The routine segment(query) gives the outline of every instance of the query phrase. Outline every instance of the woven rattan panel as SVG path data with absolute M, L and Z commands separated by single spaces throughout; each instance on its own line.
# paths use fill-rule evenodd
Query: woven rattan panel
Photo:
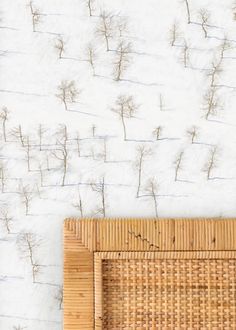
M 236 329 L 236 293 L 235 289 L 236 283 L 236 260 L 212 259 L 204 259 L 188 260 L 184 259 L 160 260 L 114 260 L 102 260 L 103 298 L 103 324 L 102 329 L 112 330 L 119 329 L 211 329 Z

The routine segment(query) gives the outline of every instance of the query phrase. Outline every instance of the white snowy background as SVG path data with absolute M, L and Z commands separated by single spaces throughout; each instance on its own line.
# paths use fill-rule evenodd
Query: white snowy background
M 229 0 L 93 0 L 36 0 L 31 3 L 25 0 L 0 0 L 0 141 L 0 330 L 62 330 L 62 230 L 63 218 L 72 216 L 101 217 L 133 216 L 146 217 L 227 217 L 236 215 L 236 4 Z M 109 52 L 101 28 L 104 21 L 107 27 Z M 66 86 L 66 108 L 61 99 L 60 86 Z M 120 79 L 116 80 L 119 58 L 122 70 Z M 61 42 L 64 48 L 60 59 L 58 46 Z M 124 141 L 122 119 L 125 124 L 127 137 Z M 116 102 L 121 100 L 126 102 L 123 107 Z M 71 88 L 75 93 L 70 100 Z

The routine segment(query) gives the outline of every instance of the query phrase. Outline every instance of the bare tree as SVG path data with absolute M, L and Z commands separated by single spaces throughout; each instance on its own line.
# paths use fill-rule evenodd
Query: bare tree
M 124 37 L 124 33 L 127 33 L 128 23 L 128 21 L 126 17 L 120 16 L 119 16 L 117 20 L 117 23 L 116 23 L 118 31 L 119 31 L 119 37 L 122 38 Z
M 39 150 L 42 151 L 42 142 L 44 134 L 44 133 L 48 130 L 44 128 L 42 124 L 39 124 L 38 130 L 37 130 L 39 141 Z
M 0 164 L 0 178 L 1 188 L 1 192 L 3 193 L 5 192 L 6 180 L 6 167 L 4 163 L 2 161 Z
M 145 192 L 153 199 L 154 204 L 155 216 L 158 217 L 158 205 L 157 200 L 158 186 L 156 180 L 153 178 L 151 178 L 148 182 L 145 188 Z
M 194 144 L 196 139 L 198 135 L 198 131 L 196 126 L 194 126 L 187 131 L 187 135 L 190 137 L 192 145 L 193 144 Z
M 169 40 L 171 47 L 176 46 L 176 43 L 180 36 L 179 25 L 177 22 L 174 22 L 171 27 L 169 31 Z
M 224 38 L 224 39 L 220 45 L 219 47 L 220 53 L 220 62 L 221 64 L 224 58 L 224 55 L 227 50 L 231 49 L 232 46 L 230 41 L 225 37 Z
M 127 69 L 130 62 L 131 43 L 127 43 L 123 41 L 121 41 L 118 45 L 115 55 L 116 57 L 114 61 L 114 68 L 113 72 L 114 78 L 116 81 L 122 80 L 121 79 L 124 73 Z
M 84 216 L 83 204 L 82 199 L 79 188 L 78 191 L 78 198 L 76 202 L 74 203 L 73 204 L 74 207 L 79 210 L 81 218 L 82 217 Z
M 232 7 L 233 13 L 233 19 L 236 20 L 236 2 L 234 2 Z
M 29 173 L 31 170 L 30 163 L 31 157 L 30 153 L 31 147 L 29 138 L 27 135 L 26 140 L 26 150 L 25 148 L 26 152 L 26 156 L 27 166 Z
M 210 14 L 206 9 L 202 8 L 203 9 L 200 9 L 199 13 L 199 17 L 201 22 L 200 22 L 202 29 L 204 33 L 205 38 L 209 37 L 208 36 L 208 32 L 207 28 L 209 23 L 210 15 Z
M 52 151 L 52 155 L 57 159 L 62 162 L 63 172 L 61 186 L 64 186 L 65 184 L 66 177 L 68 166 L 68 160 L 69 156 L 67 146 L 67 133 L 63 133 L 65 134 L 64 139 L 62 142 L 58 140 L 57 141 L 57 146 L 58 146 L 56 150 Z
M 81 157 L 81 148 L 80 139 L 79 132 L 77 132 L 76 139 L 77 149 L 78 157 Z
M 12 129 L 11 132 L 11 136 L 15 137 L 16 139 L 20 141 L 22 147 L 25 147 L 25 136 L 23 135 L 21 125 L 19 125 L 19 126 Z
M 215 63 L 213 61 L 212 66 L 208 74 L 206 75 L 210 77 L 210 86 L 213 87 L 215 86 L 216 79 L 217 79 L 222 71 L 221 66 L 221 59 L 219 62 Z
M 96 125 L 93 124 L 91 129 L 92 133 L 92 137 L 94 138 L 96 134 Z
M 153 135 L 157 141 L 158 139 L 159 141 L 162 132 L 162 128 L 163 127 L 160 126 L 156 127 L 153 131 Z
M 91 44 L 90 43 L 87 47 L 86 52 L 88 63 L 90 64 L 92 71 L 94 77 L 96 75 L 95 70 L 95 63 L 97 56 L 96 50 L 95 49 L 93 45 Z
M 28 185 L 21 185 L 20 191 L 20 195 L 23 205 L 24 203 L 25 211 L 25 215 L 28 215 L 29 213 L 30 204 L 33 198 L 34 193 L 33 192 Z
M 210 180 L 211 178 L 212 170 L 216 167 L 216 163 L 217 149 L 215 146 L 214 148 L 210 150 L 209 154 L 208 159 L 203 169 L 204 173 L 205 171 L 207 175 L 207 180 Z
M 56 294 L 55 295 L 56 302 L 57 300 L 59 305 L 59 310 L 62 310 L 63 300 L 63 288 L 61 285 L 57 290 Z
M 191 22 L 191 18 L 189 5 L 189 1 L 188 0 L 184 0 L 186 7 L 187 15 L 187 19 L 189 25 Z
M 13 330 L 23 330 L 27 328 L 20 325 L 16 325 L 18 326 L 13 326 Z
M 93 17 L 94 5 L 94 0 L 85 0 L 86 4 L 88 8 L 90 18 L 92 15 Z
M 3 225 L 9 235 L 11 232 L 11 228 L 13 219 L 12 216 L 9 215 L 9 210 L 7 206 L 8 205 L 4 205 L 0 210 L 0 219 L 3 224 Z
M 3 106 L 5 107 L 2 107 L 2 110 L 0 114 L 0 118 L 2 122 L 2 129 L 4 141 L 7 142 L 6 126 L 6 121 L 7 123 L 8 117 L 9 112 L 7 108 L 7 107 Z
M 20 233 L 17 239 L 17 244 L 20 252 L 23 258 L 25 258 L 29 259 L 31 268 L 32 270 L 32 275 L 33 281 L 35 284 L 36 280 L 36 277 L 40 270 L 40 266 L 36 258 L 37 249 L 40 247 L 41 243 L 41 239 L 37 237 L 34 233 Z
M 185 68 L 187 68 L 189 64 L 189 47 L 186 40 L 184 40 L 184 43 L 182 51 L 182 60 Z
M 100 196 L 101 200 L 101 206 L 98 207 L 96 211 L 96 214 L 101 214 L 104 218 L 106 215 L 106 207 L 107 209 L 106 198 L 105 181 L 104 175 L 100 180 L 99 183 L 91 183 L 91 187 L 93 191 L 94 191 Z
M 47 171 L 50 171 L 51 169 L 49 159 L 49 154 L 47 154 L 46 157 L 46 165 Z
M 39 9 L 35 7 L 34 6 L 33 1 L 30 1 L 29 5 L 31 13 L 32 20 L 33 32 L 36 32 L 36 26 L 40 23 L 42 14 L 41 14 Z
M 109 41 L 113 38 L 114 30 L 114 16 L 110 13 L 103 11 L 102 11 L 100 15 L 99 25 L 98 25 L 97 29 L 97 33 L 105 39 L 106 46 L 106 50 L 109 51 L 110 49 Z
M 106 162 L 107 162 L 107 139 L 105 136 L 103 139 L 103 153 L 102 151 L 103 161 Z
M 40 184 L 42 188 L 44 185 L 44 172 L 42 166 L 42 165 L 39 161 L 38 169 L 39 167 L 40 179 Z
M 139 145 L 137 148 L 137 154 L 135 164 L 135 168 L 137 169 L 138 173 L 138 184 L 136 196 L 138 199 L 140 192 L 141 184 L 142 180 L 143 166 L 144 161 L 146 157 L 151 155 L 152 153 L 151 149 L 148 147 L 144 145 Z
M 60 141 L 61 143 L 65 143 L 63 142 L 68 141 L 68 130 L 66 125 L 64 124 L 60 124 L 58 129 L 57 130 L 55 136 L 56 134 L 56 141 Z
M 179 172 L 182 168 L 182 164 L 184 152 L 182 150 L 177 156 L 176 160 L 174 161 L 175 169 L 175 181 L 178 181 L 178 178 Z
M 138 108 L 137 104 L 135 104 L 132 96 L 123 95 L 119 95 L 117 99 L 115 104 L 116 106 L 117 107 L 110 109 L 117 114 L 118 114 L 120 120 L 121 120 L 123 128 L 123 135 L 125 142 L 127 139 L 126 126 L 125 119 L 128 118 L 132 118 L 136 112 Z
M 213 116 L 217 114 L 217 112 L 221 107 L 218 96 L 217 96 L 215 87 L 213 87 L 209 89 L 204 96 L 204 102 L 203 106 L 205 111 L 205 119 L 207 120 L 210 118 L 208 117 L 213 115 Z
M 159 96 L 159 107 L 160 111 L 163 111 L 164 109 L 163 95 L 160 93 Z
M 62 81 L 60 85 L 57 88 L 59 93 L 55 96 L 64 104 L 65 110 L 68 110 L 68 103 L 75 103 L 78 96 L 80 93 L 76 86 L 76 85 L 75 81 Z
M 54 47 L 58 53 L 58 58 L 60 59 L 62 58 L 64 53 L 65 53 L 65 42 L 62 36 L 59 36 L 56 40 Z

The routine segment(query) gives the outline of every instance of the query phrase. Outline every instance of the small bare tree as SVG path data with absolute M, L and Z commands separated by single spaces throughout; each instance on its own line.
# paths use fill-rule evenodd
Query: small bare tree
M 221 59 L 219 62 L 215 63 L 213 61 L 212 66 L 208 74 L 207 75 L 209 78 L 210 76 L 210 86 L 213 87 L 215 86 L 216 80 L 219 76 L 222 71 L 221 64 Z
M 217 114 L 217 111 L 221 108 L 220 104 L 219 99 L 216 93 L 216 89 L 217 88 L 213 87 L 209 89 L 204 96 L 204 103 L 203 105 L 205 113 L 205 119 L 208 120 L 209 118 L 209 116 L 213 116 Z
M 107 162 L 107 137 L 104 137 L 103 140 L 103 150 L 102 155 L 104 163 L 105 162 Z
M 145 188 L 145 192 L 153 199 L 154 204 L 155 216 L 158 217 L 158 205 L 157 200 L 158 186 L 156 180 L 153 178 L 151 178 L 148 182 Z
M 100 18 L 97 30 L 98 35 L 102 36 L 105 40 L 106 46 L 106 50 L 108 51 L 110 50 L 110 46 L 109 43 L 111 38 L 112 40 L 114 33 L 114 16 L 110 13 L 103 11 L 102 11 L 100 15 Z
M 7 108 L 7 107 L 3 106 L 5 107 L 2 107 L 2 110 L 0 114 L 0 118 L 2 122 L 2 129 L 4 141 L 7 142 L 6 126 L 6 121 L 7 123 L 8 117 L 9 112 Z
M 40 266 L 36 258 L 37 249 L 40 247 L 41 243 L 41 239 L 37 237 L 34 233 L 20 233 L 17 239 L 17 244 L 20 252 L 23 258 L 25 258 L 29 259 L 31 268 L 32 270 L 32 275 L 33 281 L 35 284 L 37 275 L 40 271 Z
M 175 170 L 175 181 L 178 181 L 178 178 L 179 172 L 182 168 L 182 164 L 184 152 L 182 150 L 177 156 L 175 162 L 174 160 Z
M 207 180 L 209 180 L 211 179 L 211 175 L 213 170 L 216 166 L 216 159 L 217 153 L 217 149 L 215 146 L 214 148 L 210 150 L 209 154 L 208 159 L 203 169 L 203 172 L 206 172 L 207 176 Z
M 130 53 L 132 48 L 131 47 L 131 43 L 127 43 L 123 41 L 121 41 L 118 45 L 115 55 L 116 57 L 114 61 L 114 66 L 113 75 L 115 80 L 117 81 L 121 80 L 122 77 L 124 73 L 127 69 L 130 62 Z
M 68 110 L 68 103 L 75 103 L 78 96 L 80 93 L 76 86 L 76 85 L 75 81 L 62 81 L 60 85 L 57 88 L 59 93 L 55 96 L 64 104 L 65 110 Z
M 39 9 L 35 7 L 34 6 L 33 1 L 30 1 L 29 5 L 31 13 L 32 20 L 33 32 L 36 32 L 36 26 L 40 23 L 42 14 L 41 14 Z
M 66 175 L 67 175 L 68 163 L 69 155 L 67 145 L 67 141 L 66 134 L 63 142 L 62 140 L 62 142 L 58 140 L 57 143 L 58 148 L 56 150 L 52 151 L 52 155 L 62 163 L 63 170 L 63 174 L 61 183 L 61 187 L 65 185 Z
M 54 47 L 56 50 L 58 54 L 58 58 L 61 59 L 62 59 L 63 55 L 65 52 L 65 42 L 62 36 L 60 36 L 56 39 Z
M 0 162 L 0 177 L 1 189 L 1 193 L 4 193 L 5 192 L 6 180 L 6 165 L 2 162 Z
M 220 64 L 221 64 L 224 58 L 224 55 L 226 51 L 232 48 L 231 42 L 225 37 L 224 36 L 224 40 L 222 42 L 219 47 L 220 55 Z
M 115 105 L 117 107 L 110 109 L 117 114 L 118 114 L 120 120 L 121 120 L 123 128 L 123 135 L 125 142 L 127 139 L 126 126 L 125 119 L 128 118 L 132 118 L 136 112 L 138 108 L 137 103 L 136 105 L 133 99 L 133 96 L 121 95 L 117 98 Z
M 89 13 L 90 18 L 92 15 L 93 17 L 94 6 L 94 2 L 96 1 L 92 0 L 85 0 Z
M 92 136 L 94 139 L 96 135 L 96 129 L 97 129 L 96 125 L 93 124 L 91 128 Z
M 16 139 L 20 141 L 22 147 L 25 147 L 25 136 L 23 135 L 21 125 L 19 125 L 19 126 L 12 129 L 11 132 L 11 136 L 15 137 Z
M 26 150 L 25 148 L 26 154 L 26 158 L 28 171 L 30 172 L 31 170 L 30 162 L 31 158 L 31 147 L 29 138 L 27 135 L 26 140 Z
M 90 43 L 87 47 L 86 52 L 88 62 L 90 65 L 93 75 L 94 76 L 96 75 L 95 70 L 95 63 L 97 56 L 96 50 L 95 49 L 93 45 L 91 44 Z
M 203 8 L 201 10 L 200 8 L 199 14 L 200 22 L 205 38 L 209 37 L 208 36 L 208 30 L 207 28 L 209 23 L 210 17 L 210 12 Z
M 236 20 L 236 3 L 235 0 L 232 6 L 233 14 L 233 19 Z
M 177 42 L 181 35 L 179 29 L 179 24 L 176 22 L 174 22 L 171 27 L 169 31 L 169 40 L 171 47 L 176 46 L 176 42 Z
M 9 210 L 7 205 L 4 205 L 0 210 L 0 219 L 3 224 L 3 225 L 9 235 L 11 232 L 11 228 L 13 220 L 13 219 L 11 215 L 9 215 Z
M 78 157 L 81 157 L 81 145 L 80 140 L 81 142 L 80 136 L 78 131 L 76 137 L 76 141 L 77 149 Z
M 74 205 L 73 206 L 77 209 L 78 209 L 79 212 L 81 217 L 85 216 L 84 215 L 83 204 L 82 199 L 79 188 L 78 190 L 78 198 L 76 202 L 72 204 Z
M 27 328 L 20 325 L 16 325 L 18 326 L 13 326 L 13 330 L 23 330 Z
M 124 37 L 124 33 L 127 33 L 128 27 L 128 21 L 126 17 L 120 16 L 119 16 L 116 23 L 118 31 L 119 31 L 119 37 L 122 38 Z
M 153 133 L 154 138 L 155 136 L 156 141 L 159 140 L 162 132 L 162 128 L 163 127 L 159 126 L 155 128 L 152 133 Z
M 160 111 L 163 111 L 164 109 L 164 105 L 163 96 L 160 92 L 159 97 L 159 107 Z
M 20 190 L 20 196 L 23 204 L 25 208 L 25 215 L 27 215 L 29 214 L 29 210 L 32 199 L 33 199 L 34 193 L 30 188 L 28 185 L 21 185 Z
M 137 148 L 137 154 L 135 162 L 135 168 L 137 169 L 138 173 L 138 184 L 136 196 L 137 198 L 140 197 L 140 192 L 142 180 L 143 168 L 143 164 L 146 157 L 151 155 L 152 154 L 152 150 L 148 147 L 144 145 L 139 145 Z
M 189 25 L 191 22 L 191 17 L 190 12 L 189 1 L 188 0 L 184 0 L 184 2 L 186 6 L 187 16 L 187 21 Z
M 182 51 L 182 60 L 185 68 L 187 68 L 189 64 L 189 47 L 186 40 L 184 40 L 184 43 Z
M 193 127 L 188 130 L 187 129 L 187 134 L 190 138 L 191 139 L 191 143 L 193 144 L 197 141 L 195 141 L 198 135 L 198 131 L 196 126 L 193 126 Z
M 56 295 L 55 293 L 55 298 L 59 305 L 59 310 L 62 310 L 63 302 L 63 288 L 61 285 L 57 290 Z
M 39 162 L 38 167 L 40 175 L 40 184 L 42 188 L 44 185 L 44 172 L 41 162 Z
M 104 218 L 106 215 L 106 210 L 107 206 L 106 201 L 106 193 L 105 184 L 105 180 L 104 176 L 100 179 L 99 183 L 91 183 L 91 187 L 93 191 L 94 191 L 100 196 L 101 200 L 101 206 L 98 207 L 96 211 L 96 214 L 101 214 Z
M 37 132 L 39 140 L 39 150 L 42 151 L 42 144 L 44 133 L 48 130 L 44 128 L 42 124 L 39 124 Z

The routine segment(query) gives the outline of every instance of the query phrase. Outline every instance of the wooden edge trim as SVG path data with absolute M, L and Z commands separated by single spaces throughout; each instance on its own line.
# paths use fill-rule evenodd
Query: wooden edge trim
M 236 251 L 162 251 L 158 252 L 99 252 L 95 253 L 96 260 L 119 259 L 147 259 L 236 259 Z
M 94 274 L 93 253 L 87 249 L 87 247 L 76 237 L 75 230 L 75 225 L 70 221 L 66 221 L 64 227 L 64 283 L 63 290 L 64 312 L 64 316 L 63 320 L 64 330 L 77 330 L 81 329 L 86 330 L 90 330 L 94 329 Z
M 102 326 L 103 306 L 103 295 L 102 276 L 102 259 L 95 252 L 94 257 L 94 273 L 95 271 L 94 278 L 94 292 L 95 298 L 94 296 L 95 308 L 95 320 L 94 329 L 98 330 L 102 330 Z

